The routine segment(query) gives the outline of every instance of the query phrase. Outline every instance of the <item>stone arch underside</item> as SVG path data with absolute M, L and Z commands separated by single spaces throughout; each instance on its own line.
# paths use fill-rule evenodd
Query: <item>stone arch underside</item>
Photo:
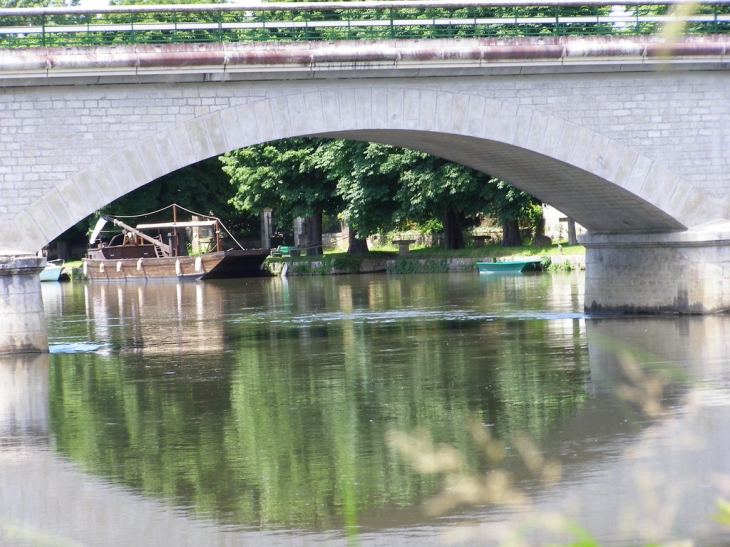
M 483 171 L 500 178 L 553 205 L 591 231 L 600 233 L 661 232 L 681 230 L 703 221 L 704 194 L 672 172 L 645 155 L 599 133 L 529 107 L 467 93 L 414 89 L 405 86 L 381 91 L 376 88 L 292 93 L 228 108 L 182 122 L 124 148 L 87 167 L 54 188 L 6 224 L 1 248 L 35 251 L 96 210 L 123 195 L 183 166 L 235 149 L 287 137 L 316 136 L 380 142 L 424 151 Z
M 459 135 L 394 131 L 385 133 L 376 131 L 334 133 L 319 135 L 325 137 L 379 142 L 426 152 L 470 167 L 506 181 L 557 208 L 592 232 L 651 232 L 684 229 L 683 224 L 655 205 L 600 177 L 559 160 L 511 145 L 493 141 L 486 141 Z

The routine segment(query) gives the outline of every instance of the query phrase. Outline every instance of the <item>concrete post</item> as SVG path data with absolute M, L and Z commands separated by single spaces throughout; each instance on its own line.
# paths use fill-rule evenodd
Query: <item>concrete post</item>
M 568 241 L 568 245 L 577 245 L 578 241 L 576 233 L 576 228 L 575 221 L 570 218 L 567 219 Z
M 672 313 L 705 314 L 730 311 L 730 221 L 714 221 L 683 232 L 644 234 L 583 234 L 580 239 L 586 250 L 586 270 L 585 309 L 591 312 L 651 313 Z
M 48 342 L 46 325 L 39 276 L 47 259 L 33 255 L 0 256 L 0 354 L 48 352 Z
M 260 214 L 261 226 L 261 245 L 263 249 L 271 249 L 271 231 L 272 209 L 268 208 L 263 208 Z
M 301 248 L 306 247 L 307 243 L 307 232 L 305 219 L 302 217 L 296 217 L 293 222 L 294 236 L 294 245 Z

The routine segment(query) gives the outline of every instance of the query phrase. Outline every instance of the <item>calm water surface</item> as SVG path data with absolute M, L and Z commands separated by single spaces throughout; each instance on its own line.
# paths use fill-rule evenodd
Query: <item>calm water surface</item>
M 257 279 L 208 283 L 43 284 L 51 347 L 51 355 L 8 358 L 0 363 L 0 545 L 128 546 L 235 545 L 493 545 L 517 537 L 537 546 L 568 538 L 556 523 L 562 519 L 578 522 L 607 546 L 693 538 L 697 545 L 730 545 L 730 530 L 712 520 L 717 497 L 730 498 L 730 317 L 590 318 L 582 314 L 582 275 L 480 276 L 472 273 L 424 276 L 346 276 L 330 278 Z M 464 472 L 480 478 L 504 471 L 525 499 L 520 506 L 458 504 L 434 515 L 429 501 L 457 491 L 438 475 L 418 473 L 389 442 L 394 432 L 428 432 L 433 441 L 454 447 L 462 455 Z M 470 424 L 504 446 L 502 458 L 489 460 L 471 434 Z M 560 462 L 561 478 L 549 485 L 536 470 L 546 461 Z M 538 459 L 526 458 L 519 439 L 531 438 Z

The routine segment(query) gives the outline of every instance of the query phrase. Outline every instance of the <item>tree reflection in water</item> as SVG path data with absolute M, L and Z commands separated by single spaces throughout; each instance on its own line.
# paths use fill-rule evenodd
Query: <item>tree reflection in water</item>
M 539 442 L 550 429 L 576 413 L 588 400 L 589 371 L 582 319 L 573 317 L 553 318 L 493 314 L 503 295 L 514 291 L 514 280 L 486 289 L 474 275 L 336 280 L 292 280 L 287 286 L 276 280 L 255 280 L 244 291 L 232 284 L 161 284 L 127 287 L 88 284 L 82 299 L 87 320 L 76 323 L 91 338 L 105 337 L 108 353 L 53 354 L 50 369 L 50 422 L 57 449 L 88 470 L 218 521 L 258 527 L 323 529 L 358 526 L 368 513 L 411 507 L 437 491 L 438 480 L 414 472 L 385 441 L 389 429 L 425 428 L 440 442 L 454 443 L 465 455 L 467 467 L 478 471 L 483 465 L 479 451 L 464 426 L 475 415 L 497 438 L 506 439 L 523 430 Z M 527 287 L 516 306 L 544 304 L 547 275 Z M 72 337 L 73 327 L 67 324 L 64 336 Z

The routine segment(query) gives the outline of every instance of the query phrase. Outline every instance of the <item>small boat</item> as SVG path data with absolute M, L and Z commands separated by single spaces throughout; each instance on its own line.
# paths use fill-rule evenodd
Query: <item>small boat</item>
M 177 205 L 171 205 L 173 220 L 169 222 L 138 224 L 134 227 L 117 218 L 106 215 L 102 215 L 91 235 L 86 256 L 83 260 L 83 273 L 89 280 L 117 280 L 173 278 L 182 279 L 214 279 L 262 276 L 263 263 L 269 253 L 269 249 L 245 249 L 239 245 L 239 249 L 222 250 L 221 232 L 227 232 L 219 219 L 185 210 Z M 197 241 L 207 241 L 209 247 L 206 251 L 191 255 L 188 252 L 188 242 L 191 238 Z M 100 240 L 101 231 L 108 222 L 120 229 L 107 243 Z M 184 210 L 192 215 L 192 220 L 181 222 L 177 220 L 177 208 Z M 236 240 L 228 234 L 231 240 Z
M 479 273 L 515 273 L 541 271 L 542 269 L 540 259 L 526 259 L 522 260 L 516 260 L 497 262 L 478 262 L 476 263 Z
M 40 274 L 40 281 L 44 282 L 47 281 L 59 281 L 63 272 L 64 266 L 64 260 L 56 260 L 48 261 L 43 269 Z

